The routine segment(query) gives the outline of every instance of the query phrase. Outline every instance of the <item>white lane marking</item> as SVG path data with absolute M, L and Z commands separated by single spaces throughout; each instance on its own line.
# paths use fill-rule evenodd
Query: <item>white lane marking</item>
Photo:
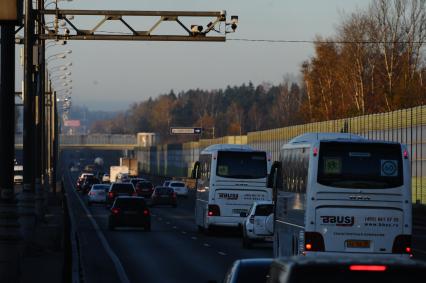
M 206 247 L 210 247 L 210 244 L 206 243 L 202 244 Z
M 160 221 L 162 221 L 162 218 L 160 217 L 156 218 Z
M 156 215 L 157 214 L 152 214 L 150 215 L 155 217 Z
M 172 224 L 170 222 L 166 222 L 167 226 L 168 225 Z
M 219 251 L 218 254 L 224 256 L 226 256 L 226 253 Z
M 124 283 L 130 283 L 130 282 L 124 269 L 119 259 L 109 245 L 108 242 L 105 237 L 100 228 L 94 219 L 90 211 L 88 210 L 83 201 L 78 195 L 73 184 L 72 185 L 72 181 L 71 184 L 73 187 L 72 191 L 75 195 L 79 201 L 95 230 L 105 250 L 110 257 L 113 262 L 118 275 L 121 282 Z M 69 179 L 70 181 L 70 178 L 68 174 Z
M 185 231 L 181 231 L 182 234 L 187 234 L 187 232 Z
M 191 237 L 192 240 L 197 240 L 197 237 L 193 236 L 195 237 Z
M 176 229 L 177 229 L 177 226 L 174 226 L 171 228 Z

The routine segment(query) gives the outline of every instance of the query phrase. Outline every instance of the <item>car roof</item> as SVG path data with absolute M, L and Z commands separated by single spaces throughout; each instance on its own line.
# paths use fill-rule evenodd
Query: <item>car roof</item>
M 145 199 L 144 197 L 136 196 L 118 196 L 114 199 L 140 199 L 144 200 Z
M 353 256 L 349 255 L 345 256 L 339 255 L 326 255 L 306 256 L 295 256 L 278 258 L 273 261 L 276 263 L 281 264 L 302 266 L 317 265 L 332 265 L 339 264 L 337 265 L 352 264 L 379 264 L 390 265 L 413 266 L 418 265 L 422 266 L 426 269 L 426 262 L 405 258 L 388 256 L 390 257 L 376 256 L 370 254 L 368 255 L 361 255 Z
M 236 261 L 241 265 L 247 266 L 263 264 L 270 264 L 272 263 L 274 259 L 272 258 L 249 258 L 245 259 L 240 259 Z
M 181 181 L 168 181 L 172 184 L 173 183 L 181 183 L 185 184 L 185 182 Z

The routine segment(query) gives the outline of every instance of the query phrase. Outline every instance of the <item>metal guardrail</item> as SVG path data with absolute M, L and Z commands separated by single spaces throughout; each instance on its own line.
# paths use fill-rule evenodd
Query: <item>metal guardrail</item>
M 84 282 L 83 272 L 81 272 L 80 249 L 79 245 L 78 234 L 75 229 L 75 220 L 74 215 L 70 208 L 68 200 L 68 195 L 65 188 L 64 184 L 64 180 L 62 180 L 61 185 L 62 192 L 64 193 L 64 214 L 65 220 L 64 224 L 65 234 L 64 245 L 65 243 L 64 274 L 64 282 L 71 283 L 79 283 Z

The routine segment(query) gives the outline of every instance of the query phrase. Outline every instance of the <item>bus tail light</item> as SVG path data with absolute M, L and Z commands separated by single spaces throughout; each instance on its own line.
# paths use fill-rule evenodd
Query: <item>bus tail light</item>
M 392 253 L 407 254 L 411 254 L 412 249 L 411 248 L 411 235 L 399 235 L 395 238 L 392 249 Z
M 111 211 L 113 215 L 118 215 L 120 213 L 120 209 L 118 208 L 112 208 Z
M 406 148 L 403 153 L 404 159 L 408 159 L 408 152 Z
M 208 216 L 220 216 L 220 209 L 218 205 L 208 205 Z
M 305 232 L 305 250 L 308 251 L 324 251 L 325 249 L 323 236 L 320 233 L 316 232 Z
M 319 148 L 315 147 L 313 149 L 313 156 L 317 156 L 318 154 L 318 149 Z

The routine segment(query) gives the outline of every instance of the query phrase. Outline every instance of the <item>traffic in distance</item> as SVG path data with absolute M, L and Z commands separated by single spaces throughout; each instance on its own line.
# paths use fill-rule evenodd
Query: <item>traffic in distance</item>
M 296 137 L 281 147 L 279 160 L 273 161 L 270 153 L 244 145 L 219 144 L 209 146 L 200 152 L 199 158 L 193 167 L 191 179 L 179 180 L 175 178 L 167 180 L 138 175 L 137 160 L 129 158 L 122 158 L 119 165 L 110 166 L 108 174 L 87 166 L 79 175 L 73 187 L 87 206 L 104 207 L 108 213 L 106 220 L 109 231 L 118 233 L 124 229 L 136 229 L 146 233 L 156 231 L 157 222 L 164 217 L 187 218 L 199 236 L 192 237 L 218 238 L 221 243 L 238 239 L 242 257 L 233 259 L 221 273 L 211 278 L 210 282 L 347 282 L 403 282 L 421 282 L 421 276 L 426 270 L 426 264 L 412 256 L 412 224 L 410 159 L 406 146 L 400 143 L 371 140 L 356 135 L 344 133 L 309 133 Z M 256 256 L 256 250 L 262 250 L 262 257 Z M 181 204 L 190 210 L 179 211 Z M 76 170 L 70 165 L 70 174 Z

